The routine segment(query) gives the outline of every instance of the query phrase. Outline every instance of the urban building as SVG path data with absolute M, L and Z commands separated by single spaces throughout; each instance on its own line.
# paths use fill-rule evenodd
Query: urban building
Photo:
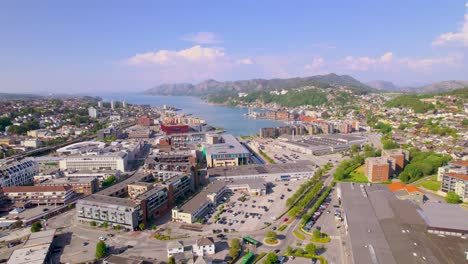
M 446 166 L 439 168 L 438 173 L 438 180 L 442 182 L 440 190 L 441 192 L 446 193 L 452 191 L 459 195 L 463 202 L 468 202 L 468 161 L 453 161 Z
M 310 161 L 298 161 L 294 163 L 276 164 L 254 165 L 247 165 L 235 167 L 228 167 L 208 168 L 208 176 L 210 181 L 219 180 L 227 181 L 245 179 L 262 179 L 269 182 L 286 181 L 300 179 L 306 179 L 312 177 L 315 171 L 316 165 Z
M 33 233 L 31 233 L 21 249 L 17 249 L 13 251 L 6 263 L 9 264 L 53 264 L 51 257 L 51 252 L 52 246 L 56 231 L 55 229 L 49 229 L 49 230 Z
M 105 222 L 112 226 L 116 226 L 119 225 L 128 230 L 134 230 L 138 227 L 139 223 L 143 221 L 143 215 L 141 211 L 141 206 L 131 199 L 127 199 L 97 194 L 93 194 L 77 201 L 76 205 L 77 219 L 81 222 L 89 223 L 94 222 L 101 224 Z
M 119 152 L 115 153 L 108 153 L 100 155 L 77 155 L 65 157 L 64 159 L 60 160 L 59 165 L 61 170 L 71 170 L 69 171 L 78 170 L 118 170 L 122 172 L 126 171 L 127 161 L 127 153 L 123 152 Z
M 57 178 L 49 179 L 38 184 L 38 186 L 70 186 L 75 193 L 87 195 L 95 193 L 99 190 L 99 180 L 95 177 L 65 177 L 61 178 Z
M 185 248 L 182 242 L 178 241 L 171 241 L 167 243 L 167 253 L 168 257 L 170 257 L 174 255 L 179 253 L 183 253 Z
M 382 150 L 382 152 L 381 156 L 388 159 L 391 163 L 391 176 L 392 174 L 401 172 L 409 161 L 409 152 L 408 150 L 398 149 L 393 149 L 389 150 Z
M 389 180 L 390 176 L 390 164 L 387 158 L 381 157 L 375 157 L 371 158 L 366 158 L 365 163 L 365 175 L 371 183 L 372 182 L 385 182 Z
M 428 262 L 437 264 L 466 262 L 466 240 L 458 238 L 449 238 L 439 235 L 430 230 L 443 229 L 446 235 L 453 232 L 453 236 L 463 232 L 466 236 L 468 222 L 466 221 L 468 213 L 457 205 L 428 202 L 420 204 L 398 198 L 386 185 L 374 184 L 360 184 L 339 182 L 336 187 L 338 198 L 341 203 L 343 220 L 343 230 L 347 237 L 346 247 L 352 252 L 351 257 L 353 263 L 384 263 L 388 264 L 405 263 L 424 263 Z M 451 250 L 442 250 L 448 248 Z
M 248 149 L 241 144 L 233 135 L 227 134 L 223 134 L 219 140 L 218 144 L 208 145 L 204 147 L 203 151 L 208 167 L 220 167 L 235 166 L 244 165 L 248 164 L 251 156 L 251 154 Z
M 404 200 L 409 200 L 417 203 L 420 204 L 424 203 L 427 199 L 427 197 L 425 196 L 423 191 L 422 191 L 417 187 L 413 185 L 406 185 L 400 182 L 395 182 L 388 185 L 389 190 L 393 192 L 397 198 Z
M 45 205 L 56 205 L 63 204 L 67 203 L 72 200 L 75 195 L 75 193 L 70 186 L 16 186 L 14 187 L 3 187 L 3 192 L 7 199 L 15 203 Z
M 161 131 L 162 131 L 167 135 L 177 134 L 188 133 L 189 131 L 189 126 L 187 125 L 175 125 L 165 124 L 161 124 Z
M 153 120 L 150 116 L 146 115 L 145 115 L 138 117 L 137 124 L 140 126 L 149 126 L 154 125 L 154 118 Z
M 91 118 L 97 118 L 98 116 L 98 110 L 96 108 L 92 107 L 91 107 L 89 108 L 88 109 L 88 113 Z
M 192 248 L 194 255 L 202 257 L 207 255 L 211 255 L 215 254 L 215 243 L 212 237 L 203 237 L 201 238 L 196 240 L 196 242 L 192 247 Z
M 28 159 L 24 159 L 20 161 L 13 161 L 4 163 L 0 163 L 0 187 L 19 186 L 24 185 L 28 185 L 33 184 L 33 176 L 39 174 L 39 165 L 34 161 Z

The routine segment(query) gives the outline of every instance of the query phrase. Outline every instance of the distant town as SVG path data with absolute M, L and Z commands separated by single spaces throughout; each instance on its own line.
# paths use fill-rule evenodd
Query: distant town
M 283 126 L 260 128 L 257 134 L 236 136 L 204 119 L 186 113 L 170 105 L 140 105 L 123 100 L 105 101 L 101 98 L 84 96 L 24 98 L 0 101 L 0 258 L 2 263 L 197 263 L 465 263 L 467 258 L 468 216 L 468 103 L 466 89 L 426 95 L 391 93 L 356 93 L 343 86 L 339 92 L 352 94 L 354 101 L 295 106 L 266 102 L 260 98 L 240 104 L 248 110 L 246 117 L 283 121 Z M 278 97 L 285 96 L 292 91 L 278 90 L 271 94 Z M 248 97 L 249 93 L 239 93 L 238 98 Z

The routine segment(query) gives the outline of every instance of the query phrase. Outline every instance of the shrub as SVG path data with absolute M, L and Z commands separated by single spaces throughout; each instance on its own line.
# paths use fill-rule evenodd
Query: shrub
M 458 203 L 462 203 L 461 202 L 460 196 L 453 191 L 449 191 L 446 196 L 445 199 L 447 202 L 448 203 L 454 204 Z
M 34 222 L 31 227 L 30 231 L 33 233 L 35 232 L 39 232 L 42 228 L 42 224 L 39 222 Z

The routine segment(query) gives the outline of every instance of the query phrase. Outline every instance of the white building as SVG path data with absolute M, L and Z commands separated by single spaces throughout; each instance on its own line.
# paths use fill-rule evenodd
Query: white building
M 181 242 L 177 241 L 170 241 L 172 242 L 168 242 L 167 247 L 167 253 L 168 257 L 172 256 L 178 253 L 183 253 L 184 251 L 184 246 Z
M 27 139 L 23 141 L 22 144 L 25 147 L 35 148 L 40 147 L 42 142 L 40 140 L 34 139 Z
M 202 257 L 207 255 L 211 255 L 215 254 L 215 243 L 211 237 L 201 237 L 203 238 L 197 240 L 195 244 L 192 247 L 193 253 L 194 255 Z
M 92 107 L 90 107 L 89 109 L 88 107 L 88 112 L 89 116 L 93 118 L 97 118 L 98 116 L 98 112 L 96 108 Z
M 122 172 L 126 171 L 127 164 L 127 160 L 128 154 L 124 152 L 118 152 L 116 153 L 112 153 L 100 155 L 82 155 L 70 156 L 63 159 L 59 161 L 59 166 L 61 170 L 92 170 L 118 170 Z
M 35 162 L 31 160 L 24 160 L 20 161 L 16 161 L 3 164 L 0 165 L 0 187 L 6 187 L 15 186 L 28 185 L 33 184 L 33 176 L 39 174 L 39 165 Z

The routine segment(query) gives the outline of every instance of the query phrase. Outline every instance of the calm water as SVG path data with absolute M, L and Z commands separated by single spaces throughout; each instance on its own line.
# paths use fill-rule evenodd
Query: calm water
M 215 127 L 221 127 L 226 131 L 236 136 L 245 135 L 249 135 L 259 133 L 259 129 L 263 127 L 271 127 L 285 125 L 281 122 L 272 120 L 254 119 L 245 116 L 243 115 L 249 111 L 245 108 L 237 108 L 211 105 L 196 97 L 182 96 L 150 96 L 139 94 L 98 94 L 106 101 L 114 100 L 119 101 L 124 100 L 132 104 L 145 104 L 153 106 L 161 106 L 165 104 L 169 106 L 173 106 L 183 110 L 181 112 L 205 119 L 207 123 Z

